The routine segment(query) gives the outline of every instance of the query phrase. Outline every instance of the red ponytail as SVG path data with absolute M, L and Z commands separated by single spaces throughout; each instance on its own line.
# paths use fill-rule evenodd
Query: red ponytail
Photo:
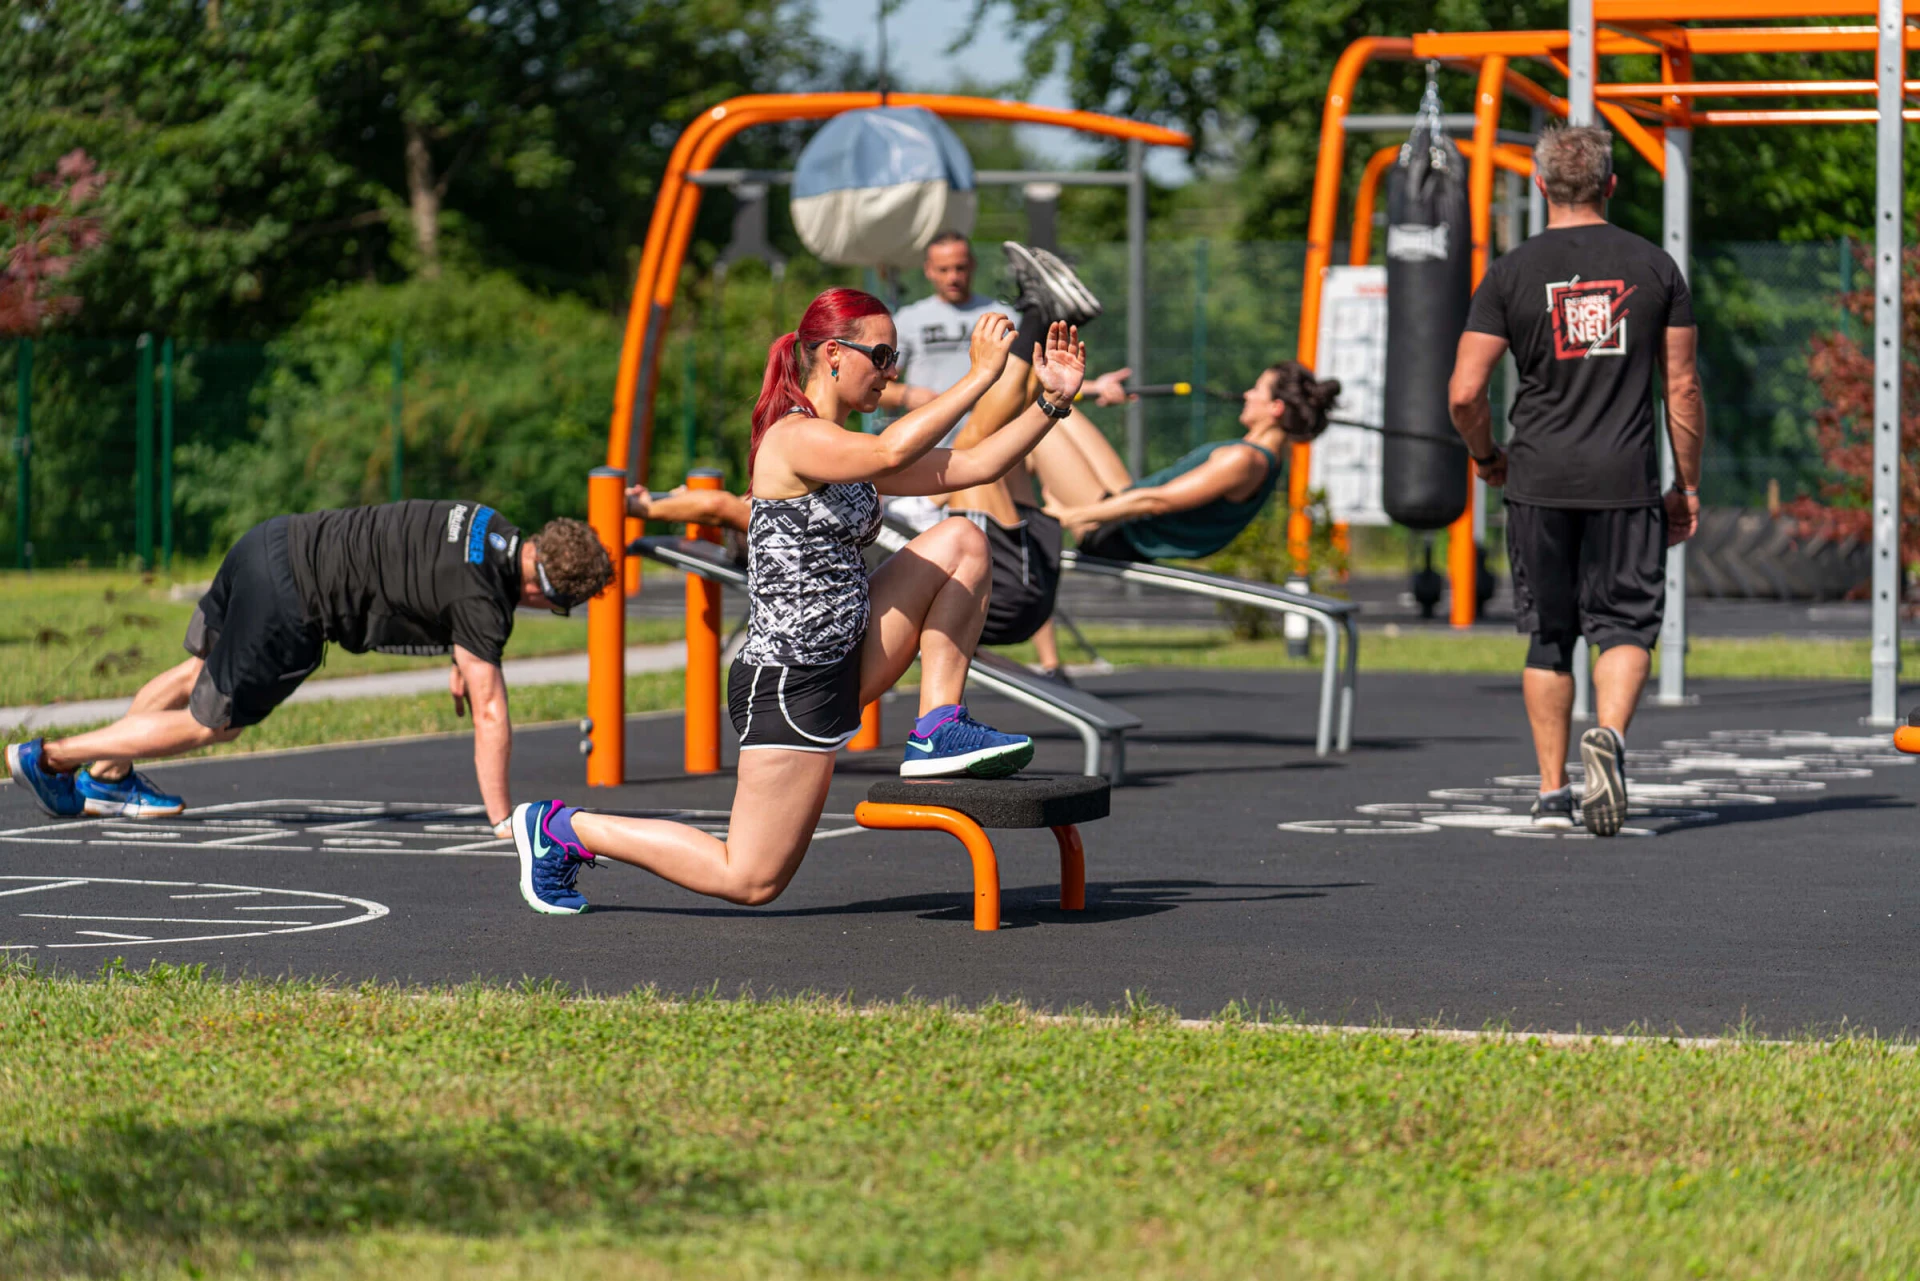
M 829 339 L 852 338 L 857 321 L 869 316 L 890 314 L 882 300 L 862 291 L 837 286 L 818 295 L 804 312 L 796 331 L 779 337 L 771 344 L 761 392 L 753 411 L 749 458 L 749 479 L 761 441 L 769 427 L 796 407 L 810 416 L 817 412 L 803 390 L 812 366 L 814 348 Z

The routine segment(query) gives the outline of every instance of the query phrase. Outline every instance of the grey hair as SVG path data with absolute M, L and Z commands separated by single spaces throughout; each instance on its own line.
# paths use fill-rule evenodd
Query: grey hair
M 1552 128 L 1542 133 L 1536 142 L 1533 153 L 1536 174 L 1541 176 L 1549 202 L 1561 205 L 1598 205 L 1605 197 L 1608 180 L 1613 173 L 1612 156 L 1613 136 L 1609 130 L 1595 126 Z

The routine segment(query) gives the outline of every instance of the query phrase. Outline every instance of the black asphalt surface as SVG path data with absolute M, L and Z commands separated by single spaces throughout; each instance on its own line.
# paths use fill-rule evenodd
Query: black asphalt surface
M 595 911 L 578 918 L 539 917 L 520 903 L 510 846 L 491 844 L 475 813 L 469 741 L 457 738 L 158 767 L 156 779 L 185 793 L 194 809 L 179 822 L 53 825 L 17 786 L 0 787 L 0 942 L 45 966 L 90 972 L 108 957 L 206 963 L 227 973 L 430 982 L 547 976 L 594 991 L 820 992 L 859 998 L 1020 999 L 1048 1009 L 1112 1008 L 1132 993 L 1204 1017 L 1234 1002 L 1323 1022 L 1718 1033 L 1743 1023 L 1768 1035 L 1853 1027 L 1888 1035 L 1920 1033 L 1920 892 L 1913 815 L 1920 775 L 1882 733 L 1859 728 L 1867 691 L 1855 684 L 1699 682 L 1697 707 L 1644 709 L 1630 737 L 1629 773 L 1652 810 L 1629 820 L 1637 835 L 1602 841 L 1499 831 L 1524 821 L 1533 768 L 1515 677 L 1363 676 L 1353 753 L 1323 760 L 1312 755 L 1313 679 L 1272 673 L 1133 671 L 1089 683 L 1147 721 L 1130 746 L 1131 785 L 1115 792 L 1111 819 L 1087 826 L 1088 911 L 1057 910 L 1057 864 L 1047 832 L 1001 833 L 1004 928 L 972 931 L 967 860 L 951 837 L 854 831 L 845 816 L 899 752 L 842 758 L 822 835 L 784 898 L 757 910 L 702 899 L 624 866 L 582 872 Z M 588 796 L 572 730 L 523 731 L 516 743 L 515 788 L 520 799 L 558 795 L 613 810 L 725 810 L 731 776 L 682 777 L 677 718 L 631 722 L 628 785 Z M 1027 712 L 983 700 L 982 718 L 1041 735 L 1036 770 L 1076 769 L 1078 743 Z M 888 706 L 889 742 L 899 742 L 910 708 Z

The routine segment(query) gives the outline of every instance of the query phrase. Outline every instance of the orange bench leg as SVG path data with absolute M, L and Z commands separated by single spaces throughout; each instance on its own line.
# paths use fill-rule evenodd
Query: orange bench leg
M 907 805 L 885 805 L 863 802 L 856 807 L 855 817 L 860 826 L 878 830 L 924 830 L 943 831 L 959 839 L 969 854 L 973 865 L 974 893 L 974 928 L 978 931 L 998 930 L 1000 922 L 1000 883 L 996 852 L 985 830 L 965 815 L 942 807 Z
M 1066 911 L 1085 911 L 1085 883 L 1084 850 L 1077 828 L 1071 824 L 1052 828 L 1058 844 L 1061 858 L 1061 910 Z

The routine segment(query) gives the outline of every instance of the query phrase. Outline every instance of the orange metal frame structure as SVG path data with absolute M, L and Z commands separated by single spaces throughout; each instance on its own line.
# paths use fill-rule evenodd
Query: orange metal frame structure
M 1869 108 L 1720 109 L 1695 106 L 1698 99 L 1872 96 L 1878 87 L 1873 79 L 1755 82 L 1693 79 L 1694 57 L 1759 53 L 1875 53 L 1875 26 L 1691 26 L 1687 24 L 1878 16 L 1875 0 L 1594 0 L 1595 43 L 1594 98 L 1599 118 L 1665 178 L 1665 130 L 1695 127 L 1874 123 L 1879 112 Z M 1297 358 L 1311 368 L 1316 360 L 1323 271 L 1331 261 L 1347 142 L 1344 124 L 1360 74 L 1374 59 L 1435 61 L 1476 74 L 1473 135 L 1460 144 L 1469 162 L 1473 282 L 1477 287 L 1489 260 L 1495 168 L 1531 175 L 1531 156 L 1522 148 L 1497 141 L 1501 110 L 1509 97 L 1565 119 L 1570 103 L 1513 68 L 1514 60 L 1529 60 L 1570 79 L 1571 34 L 1563 30 L 1423 34 L 1405 38 L 1369 37 L 1354 41 L 1337 61 L 1327 93 L 1311 210 Z M 1450 530 L 1451 622 L 1466 627 L 1476 615 L 1471 507 Z M 1354 202 L 1350 262 L 1363 265 L 1370 258 L 1377 187 L 1399 151 L 1397 146 L 1375 151 L 1364 168 Z M 1289 541 L 1296 564 L 1304 571 L 1310 531 L 1306 510 L 1309 445 L 1296 445 L 1290 471 Z M 1658 57 L 1660 80 L 1602 83 L 1598 72 L 1605 58 L 1622 56 Z M 1920 47 L 1920 31 L 1909 25 L 1903 38 L 1908 51 Z M 1920 13 L 1920 0 L 1905 0 L 1903 11 L 1909 20 Z M 1908 94 L 1920 94 L 1920 81 L 1902 80 Z M 1907 108 L 1902 119 L 1920 121 L 1920 110 Z
M 1157 126 L 1089 112 L 1043 108 L 1024 103 L 952 95 L 860 92 L 737 97 L 708 109 L 683 131 L 673 150 L 655 202 L 628 317 L 615 388 L 606 466 L 595 470 L 589 484 L 589 519 L 612 556 L 617 570 L 613 583 L 589 604 L 589 743 L 587 778 L 589 785 L 616 785 L 624 781 L 624 685 L 625 595 L 638 588 L 639 564 L 624 550 L 639 533 L 638 522 L 626 519 L 620 485 L 642 482 L 647 472 L 659 362 L 671 309 L 702 197 L 702 189 L 690 176 L 708 170 L 724 145 L 743 130 L 756 125 L 832 117 L 843 112 L 886 105 L 923 107 L 943 117 L 1057 126 L 1108 138 L 1184 148 L 1191 145 L 1188 135 Z M 865 733 L 853 746 L 877 744 L 877 733 Z M 704 596 L 690 613 L 709 614 Z M 718 768 L 716 728 L 711 768 Z

